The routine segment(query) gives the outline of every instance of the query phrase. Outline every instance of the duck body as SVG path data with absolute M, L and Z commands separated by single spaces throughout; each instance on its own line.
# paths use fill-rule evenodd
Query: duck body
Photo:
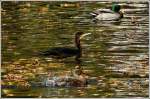
M 120 8 L 120 5 L 114 4 L 112 7 L 112 9 L 98 9 L 91 13 L 90 13 L 96 20 L 105 21 L 115 21 L 120 19 L 123 18 L 123 14 L 120 10 L 121 6 Z
M 87 81 L 85 79 L 84 81 L 79 79 L 75 77 L 69 76 L 65 77 L 51 77 L 46 79 L 43 83 L 44 86 L 49 87 L 82 87 L 87 85 Z
M 47 76 L 43 83 L 44 86 L 49 87 L 83 87 L 87 86 L 88 82 L 87 82 L 89 77 L 85 74 L 81 67 L 77 65 L 76 67 L 75 65 L 75 69 L 73 69 L 70 73 L 65 75 L 66 76 L 58 75 L 52 75 L 51 72 L 49 76 L 48 74 L 48 78 Z
M 121 19 L 123 16 L 124 15 L 120 12 L 113 12 L 112 10 L 108 9 L 99 9 L 94 12 L 90 14 L 95 18 L 95 19 L 105 21 L 115 21 Z

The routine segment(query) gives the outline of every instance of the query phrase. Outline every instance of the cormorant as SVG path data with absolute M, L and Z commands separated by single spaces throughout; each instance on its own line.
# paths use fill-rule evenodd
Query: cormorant
M 92 33 L 88 33 L 78 32 L 75 34 L 75 47 L 71 48 L 72 47 L 68 48 L 70 47 L 65 48 L 67 47 L 55 47 L 48 50 L 44 52 L 42 52 L 42 55 L 49 56 L 57 58 L 64 58 L 72 56 L 76 56 L 75 55 L 79 57 L 81 56 L 82 52 L 82 48 L 80 42 L 81 39 L 85 36 L 90 34 Z

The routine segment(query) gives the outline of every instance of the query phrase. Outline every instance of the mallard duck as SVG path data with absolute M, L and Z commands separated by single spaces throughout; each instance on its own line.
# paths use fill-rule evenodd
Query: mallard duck
M 109 21 L 113 21 L 118 20 L 122 18 L 123 18 L 123 12 L 120 11 L 121 7 L 121 6 L 117 4 L 113 4 L 112 7 L 112 9 L 98 9 L 95 11 L 91 13 L 90 14 L 97 20 Z

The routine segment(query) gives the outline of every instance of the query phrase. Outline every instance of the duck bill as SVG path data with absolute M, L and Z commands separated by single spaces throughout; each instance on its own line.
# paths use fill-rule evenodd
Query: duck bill
M 81 34 L 80 39 L 81 39 L 86 36 L 92 34 L 90 33 L 86 33 L 82 35 Z

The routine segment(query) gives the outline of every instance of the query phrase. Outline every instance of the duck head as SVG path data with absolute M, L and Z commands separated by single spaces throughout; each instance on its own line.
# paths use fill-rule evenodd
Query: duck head
M 112 7 L 112 11 L 117 12 L 119 12 L 121 8 L 121 6 L 117 4 L 113 4 Z
M 114 13 L 119 13 L 120 14 L 120 18 L 124 18 L 123 17 L 124 12 L 119 10 L 121 9 L 121 6 L 117 4 L 113 4 L 112 7 L 112 11 L 116 12 Z

